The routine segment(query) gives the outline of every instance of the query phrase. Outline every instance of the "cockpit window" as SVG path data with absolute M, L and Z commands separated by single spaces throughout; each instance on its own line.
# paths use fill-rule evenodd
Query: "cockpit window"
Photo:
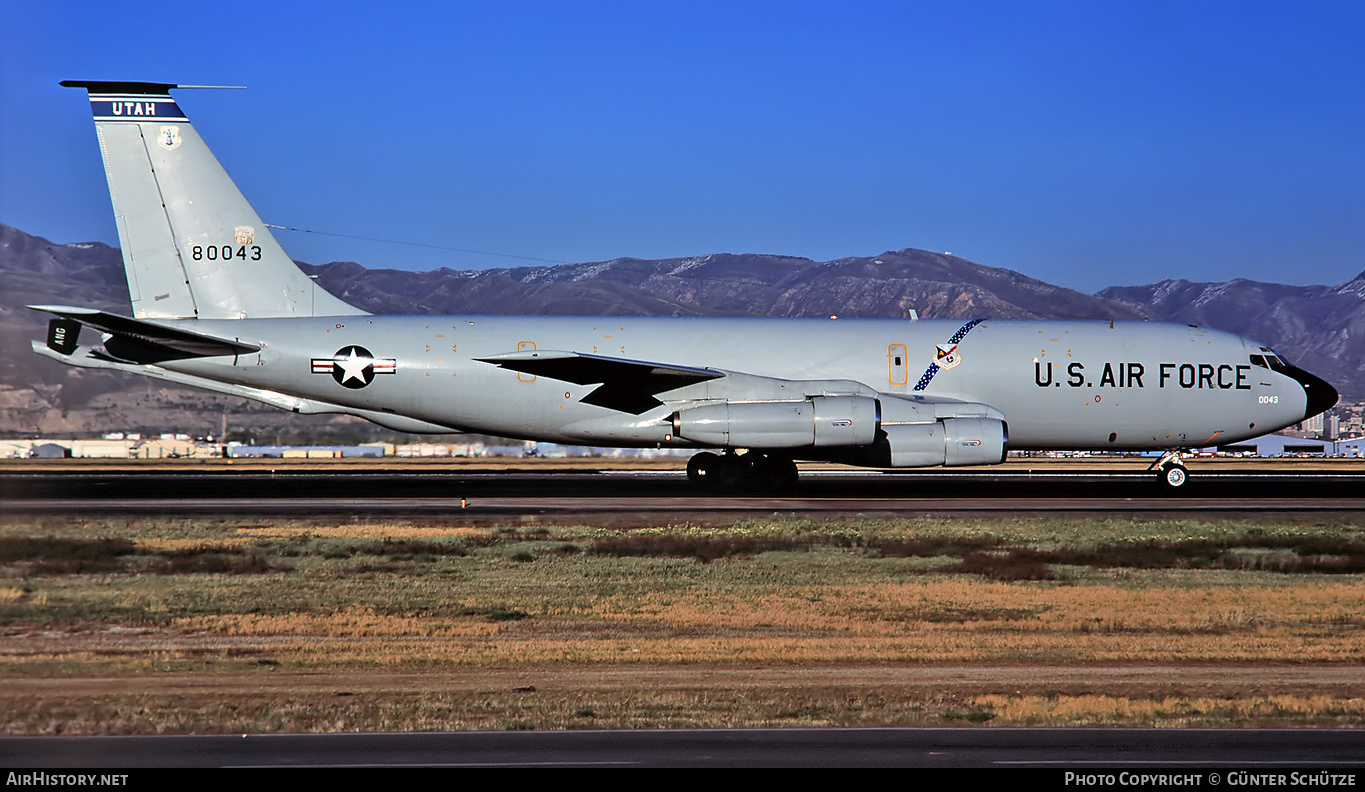
M 1262 347 L 1261 351 L 1267 354 L 1262 355 L 1250 355 L 1249 358 L 1252 364 L 1260 367 L 1275 370 L 1282 370 L 1288 367 L 1288 364 L 1274 352 L 1268 348 Z

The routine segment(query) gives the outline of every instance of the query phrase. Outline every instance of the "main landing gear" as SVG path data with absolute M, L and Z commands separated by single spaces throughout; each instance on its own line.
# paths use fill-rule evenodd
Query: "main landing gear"
M 1165 487 L 1170 490 L 1177 490 L 1184 486 L 1188 479 L 1188 471 L 1181 461 L 1183 452 L 1179 450 L 1167 450 L 1149 469 L 1159 469 L 1160 480 Z
M 746 488 L 775 491 L 793 490 L 798 480 L 798 471 L 794 462 L 789 458 L 756 452 L 740 454 L 728 450 L 724 455 L 711 452 L 702 452 L 695 455 L 689 460 L 687 471 L 689 481 L 696 487 L 724 491 L 734 491 Z

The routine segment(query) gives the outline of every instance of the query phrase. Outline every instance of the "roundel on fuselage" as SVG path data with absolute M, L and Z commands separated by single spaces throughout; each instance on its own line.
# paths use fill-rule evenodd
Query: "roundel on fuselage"
M 340 349 L 330 358 L 312 358 L 312 372 L 316 374 L 327 373 L 339 384 L 350 389 L 358 389 L 366 387 L 380 374 L 393 374 L 396 369 L 396 360 L 391 358 L 377 358 L 367 349 L 358 345 L 348 345 Z

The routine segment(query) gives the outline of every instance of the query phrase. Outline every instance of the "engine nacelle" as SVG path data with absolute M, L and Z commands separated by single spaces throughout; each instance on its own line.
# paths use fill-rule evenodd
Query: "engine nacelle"
M 775 448 L 833 447 L 868 445 L 875 441 L 878 419 L 877 403 L 874 398 L 858 396 L 821 397 L 803 401 L 778 402 L 728 403 L 709 405 L 681 411 L 673 416 L 673 430 L 676 437 L 720 447 Z
M 889 415 L 880 410 L 876 399 L 860 396 L 821 396 L 802 401 L 718 403 L 680 411 L 672 416 L 673 434 L 679 438 L 718 447 L 762 449 L 829 448 L 834 454 L 828 458 L 864 465 L 894 468 L 999 464 L 1004 461 L 1008 439 L 1006 423 L 996 418 L 944 418 L 931 421 L 932 412 L 924 406 L 901 401 L 892 404 Z M 910 420 L 916 423 L 881 423 Z
M 949 418 L 932 423 L 891 425 L 883 426 L 889 457 L 886 461 L 890 467 L 960 466 L 998 464 L 1004 461 L 1008 444 L 1007 426 L 1003 421 L 987 418 Z

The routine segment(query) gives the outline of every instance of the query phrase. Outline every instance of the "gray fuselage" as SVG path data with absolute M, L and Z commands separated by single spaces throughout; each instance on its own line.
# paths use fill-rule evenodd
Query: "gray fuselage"
M 1200 327 L 1152 322 L 983 320 L 960 339 L 952 366 L 940 366 L 941 347 L 966 326 L 965 320 L 917 320 L 612 317 L 442 316 L 349 316 L 341 317 L 181 322 L 176 325 L 262 345 L 259 354 L 163 362 L 165 369 L 373 412 L 382 412 L 465 431 L 564 443 L 632 446 L 697 445 L 672 436 L 667 419 L 680 408 L 711 402 L 773 399 L 764 379 L 821 383 L 824 394 L 852 392 L 986 404 L 1004 413 L 1011 449 L 1155 449 L 1221 445 L 1271 432 L 1303 420 L 1309 403 L 1304 386 L 1290 374 L 1251 362 L 1263 347 L 1236 335 Z M 564 351 L 741 373 L 658 395 L 662 404 L 637 416 L 580 401 L 595 388 L 504 369 L 475 358 L 536 349 Z M 354 345 L 384 362 L 347 386 L 332 374 L 331 358 Z

